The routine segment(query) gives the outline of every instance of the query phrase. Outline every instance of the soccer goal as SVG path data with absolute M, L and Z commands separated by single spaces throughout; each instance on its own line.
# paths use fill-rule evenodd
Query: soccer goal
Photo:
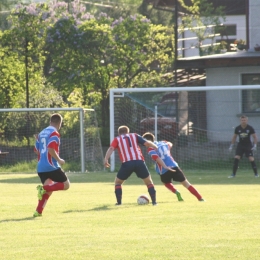
M 122 89 L 110 89 L 110 139 L 112 140 L 117 134 L 117 130 L 120 125 L 127 125 L 131 132 L 135 132 L 141 135 L 148 131 L 154 133 L 157 140 L 166 140 L 171 141 L 174 145 L 172 151 L 173 156 L 183 169 L 214 169 L 231 167 L 234 155 L 234 150 L 230 153 L 228 150 L 235 127 L 240 124 L 239 117 L 243 114 L 247 115 L 249 119 L 248 124 L 252 125 L 260 137 L 260 85 L 250 85 L 244 86 L 240 85 L 238 86 L 184 87 L 150 88 Z M 117 155 L 113 153 L 111 160 L 111 172 L 120 163 Z M 143 153 L 146 157 L 146 163 L 153 164 L 144 149 Z M 247 164 L 247 160 L 243 160 Z
M 63 123 L 60 132 L 61 136 L 60 155 L 66 162 L 64 169 L 68 172 L 77 172 L 96 171 L 103 170 L 103 155 L 101 143 L 95 110 L 91 109 L 75 108 L 29 108 L 25 109 L 0 109 L 0 119 L 1 123 L 0 130 L 0 149 L 4 156 L 0 160 L 0 165 L 12 166 L 17 172 L 26 172 L 31 171 L 31 164 L 35 165 L 36 170 L 36 155 L 33 150 L 35 142 L 34 135 L 40 132 L 41 130 L 49 125 L 50 115 L 54 113 L 60 113 L 63 118 Z

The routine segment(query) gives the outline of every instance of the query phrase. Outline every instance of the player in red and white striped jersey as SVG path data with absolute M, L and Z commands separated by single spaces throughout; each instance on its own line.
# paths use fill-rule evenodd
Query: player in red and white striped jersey
M 117 201 L 116 205 L 122 205 L 122 186 L 123 182 L 129 178 L 134 171 L 139 179 L 140 177 L 147 186 L 149 194 L 151 198 L 153 205 L 157 205 L 156 200 L 156 193 L 152 179 L 148 169 L 145 163 L 143 155 L 139 146 L 140 144 L 147 147 L 151 147 L 157 150 L 157 146 L 152 142 L 146 140 L 139 135 L 135 133 L 130 133 L 128 126 L 120 126 L 118 129 L 118 136 L 114 138 L 107 151 L 104 159 L 104 163 L 105 167 L 109 167 L 111 165 L 107 162 L 113 152 L 117 149 L 119 154 L 120 159 L 122 164 L 119 170 L 115 179 L 115 192 Z M 168 167 L 165 165 L 167 169 Z

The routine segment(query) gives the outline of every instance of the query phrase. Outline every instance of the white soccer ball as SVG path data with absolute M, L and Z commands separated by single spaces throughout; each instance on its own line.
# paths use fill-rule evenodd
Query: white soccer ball
M 140 195 L 137 199 L 138 206 L 139 205 L 144 205 L 149 204 L 149 197 L 146 195 Z

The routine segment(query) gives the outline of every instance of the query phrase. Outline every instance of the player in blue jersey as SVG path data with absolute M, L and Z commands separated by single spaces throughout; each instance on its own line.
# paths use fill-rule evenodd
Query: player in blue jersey
M 172 192 L 176 194 L 178 201 L 184 201 L 180 193 L 174 186 L 172 182 L 173 181 L 179 182 L 186 188 L 200 201 L 204 201 L 201 195 L 189 182 L 186 178 L 183 172 L 171 155 L 170 150 L 172 147 L 172 143 L 167 141 L 155 141 L 155 138 L 153 134 L 148 132 L 142 136 L 147 140 L 154 142 L 157 145 L 158 149 L 156 150 L 150 147 L 148 149 L 148 153 L 155 162 L 156 164 L 156 171 L 160 176 L 162 182 L 165 186 L 167 188 Z M 166 166 L 171 167 L 174 171 L 170 171 L 162 167 L 160 162 L 160 158 Z
M 65 190 L 69 189 L 70 185 L 69 179 L 64 172 L 61 167 L 65 162 L 65 161 L 59 157 L 60 138 L 59 130 L 62 124 L 62 116 L 58 113 L 51 115 L 50 121 L 50 125 L 44 129 L 36 136 L 36 140 L 34 150 L 38 157 L 37 171 L 41 181 L 43 185 L 37 185 L 38 195 L 38 205 L 35 212 L 32 216 L 37 217 L 42 216 L 42 212 L 47 202 L 53 191 Z

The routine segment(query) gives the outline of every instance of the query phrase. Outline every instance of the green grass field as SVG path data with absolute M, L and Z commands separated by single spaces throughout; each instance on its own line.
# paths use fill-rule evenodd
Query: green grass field
M 50 199 L 41 218 L 32 218 L 37 202 L 36 186 L 40 183 L 36 174 L 0 174 L 1 201 L 0 206 L 0 259 L 7 260 L 26 260 L 33 259 L 70 260 L 74 259 L 101 260 L 105 259 L 118 260 L 130 259 L 137 260 L 191 260 L 240 259 L 251 260 L 260 258 L 260 192 L 259 188 L 260 178 L 254 178 L 251 169 L 238 172 L 238 176 L 234 179 L 228 179 L 229 172 L 190 172 L 186 173 L 189 180 L 200 192 L 207 202 L 199 202 L 181 184 L 176 184 L 185 201 L 178 202 L 175 195 L 170 192 L 160 183 L 159 176 L 152 174 L 156 186 L 158 206 L 146 205 L 138 207 L 136 200 L 139 194 L 147 193 L 147 189 L 134 174 L 123 186 L 123 206 L 115 206 L 114 186 L 113 184 L 115 173 L 104 172 L 81 174 L 70 174 L 71 186 L 70 190 L 55 192 Z

